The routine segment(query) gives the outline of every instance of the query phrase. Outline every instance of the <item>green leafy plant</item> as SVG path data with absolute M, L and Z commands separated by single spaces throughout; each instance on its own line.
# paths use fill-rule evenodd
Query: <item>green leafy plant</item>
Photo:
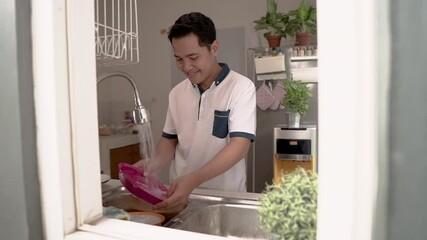
M 312 240 L 316 239 L 317 223 L 317 174 L 299 167 L 294 172 L 287 174 L 282 174 L 280 184 L 274 185 L 267 185 L 260 199 L 261 204 L 258 210 L 261 228 L 279 239 L 294 240 Z
M 296 36 L 296 33 L 303 32 L 315 34 L 317 30 L 317 21 L 316 12 L 317 12 L 316 8 L 308 4 L 306 0 L 302 0 L 302 1 L 297 9 L 289 11 L 286 15 L 289 17 L 289 21 L 287 25 L 287 33 L 292 36 Z
M 299 113 L 302 117 L 307 113 L 309 105 L 308 104 L 308 98 L 312 96 L 311 92 L 307 84 L 299 80 L 284 80 L 284 86 L 285 94 L 283 102 L 283 106 L 293 112 Z
M 286 38 L 287 35 L 286 28 L 289 18 L 287 14 L 277 12 L 277 0 L 267 0 L 267 10 L 266 15 L 257 20 L 253 21 L 255 24 L 254 29 L 257 31 L 265 31 L 263 35 L 266 39 L 270 36 L 280 36 Z

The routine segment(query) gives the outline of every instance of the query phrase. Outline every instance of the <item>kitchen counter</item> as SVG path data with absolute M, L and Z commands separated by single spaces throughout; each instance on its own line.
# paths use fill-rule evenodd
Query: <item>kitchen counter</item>
M 100 161 L 101 169 L 102 173 L 110 175 L 110 150 L 113 149 L 139 143 L 139 139 L 138 134 L 114 134 L 116 135 L 104 136 L 99 136 L 99 141 Z
M 102 193 L 104 193 L 115 188 L 120 187 L 122 186 L 121 182 L 119 181 L 121 180 L 111 179 L 107 182 L 106 183 L 102 183 L 101 187 L 102 191 Z

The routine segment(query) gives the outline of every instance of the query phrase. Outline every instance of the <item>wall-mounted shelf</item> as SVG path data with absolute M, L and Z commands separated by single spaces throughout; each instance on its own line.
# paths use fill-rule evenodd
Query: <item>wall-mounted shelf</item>
M 296 57 L 291 57 L 290 60 L 291 62 L 306 61 L 317 61 L 318 59 L 318 57 L 316 56 L 294 56 Z
M 318 57 L 317 55 L 303 56 L 293 56 L 294 53 L 291 48 L 284 50 L 281 48 L 271 49 L 273 48 L 252 48 L 253 54 L 255 75 L 256 81 L 277 80 L 282 80 L 290 78 L 296 80 L 300 80 L 304 82 L 317 83 L 317 65 Z M 315 49 L 312 45 L 310 48 Z M 289 74 L 286 72 L 290 70 Z M 312 51 L 313 53 L 317 51 Z
M 255 67 L 256 77 L 258 81 L 271 80 L 277 80 L 286 79 L 285 58 L 283 54 L 279 55 L 273 56 L 271 56 L 256 57 L 254 60 L 255 64 Z
M 310 67 L 306 68 L 300 68 L 292 69 L 292 79 L 296 80 L 300 80 L 303 82 L 313 83 L 317 83 L 318 81 L 318 68 L 316 67 Z

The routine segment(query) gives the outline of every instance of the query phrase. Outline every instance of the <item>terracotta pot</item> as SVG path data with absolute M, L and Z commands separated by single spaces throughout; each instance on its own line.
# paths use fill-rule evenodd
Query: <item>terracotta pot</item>
M 312 34 L 307 32 L 299 32 L 301 33 L 296 33 L 296 44 L 294 45 L 303 46 L 311 45 L 312 39 Z
M 267 39 L 269 47 L 272 48 L 276 48 L 280 46 L 281 38 L 283 37 L 279 36 L 269 36 Z

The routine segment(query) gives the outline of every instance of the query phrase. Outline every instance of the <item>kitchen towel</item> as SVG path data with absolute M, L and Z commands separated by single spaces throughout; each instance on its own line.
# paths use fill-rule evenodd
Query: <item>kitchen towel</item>
M 283 100 L 285 92 L 283 83 L 282 81 L 278 81 L 274 88 L 273 93 L 272 93 L 275 99 L 273 103 L 269 108 L 272 110 L 277 110 L 281 104 Z
M 261 86 L 260 86 L 256 92 L 256 102 L 258 107 L 262 110 L 266 110 L 272 105 L 275 100 L 275 97 L 273 96 L 272 89 L 271 85 L 267 86 L 267 85 L 264 80 Z

